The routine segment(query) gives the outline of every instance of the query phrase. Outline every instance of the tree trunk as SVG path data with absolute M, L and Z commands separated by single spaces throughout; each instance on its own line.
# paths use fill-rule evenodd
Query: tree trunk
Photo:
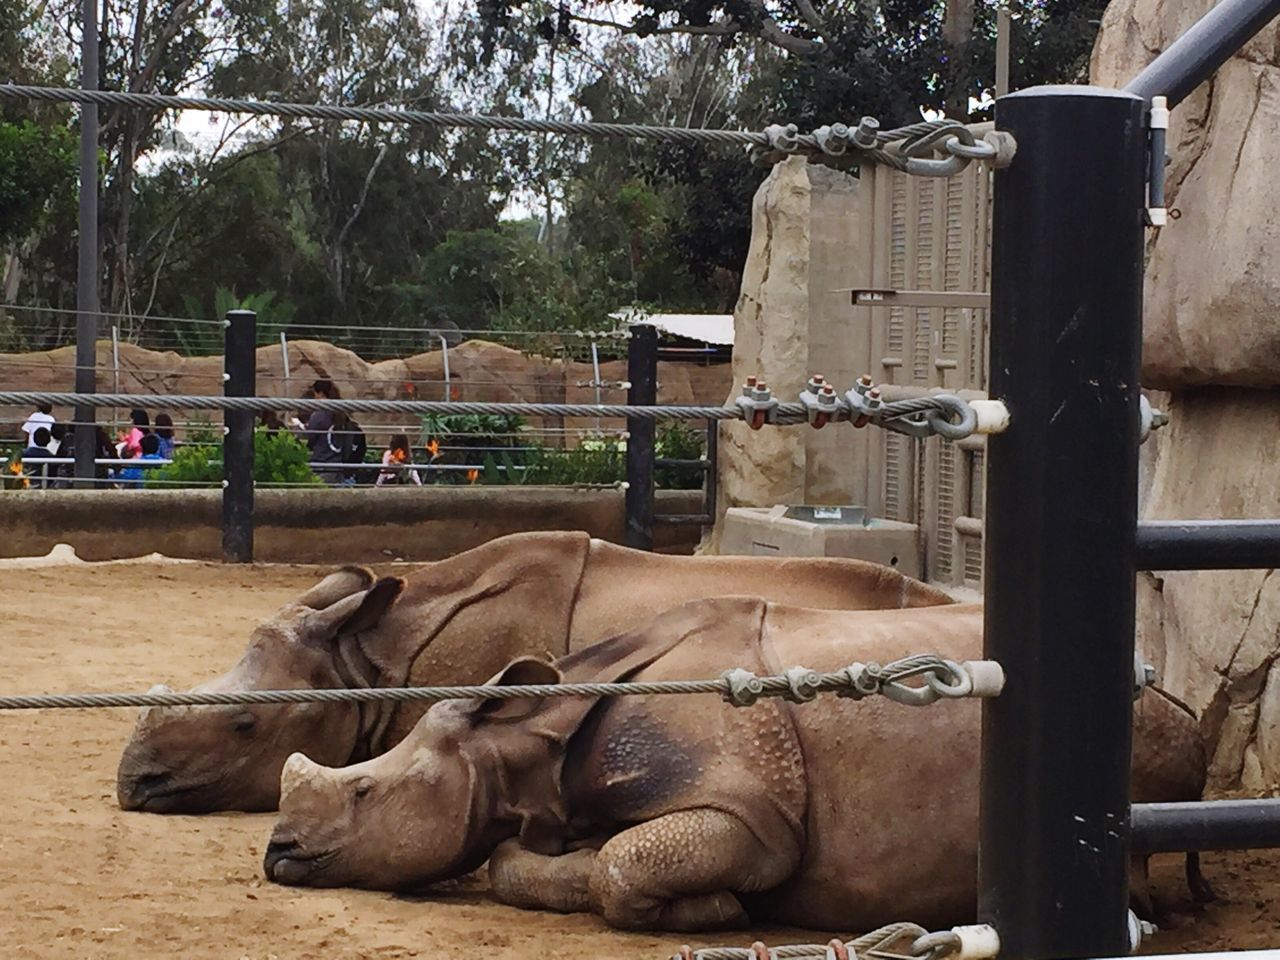
M 944 110 L 947 116 L 959 120 L 967 120 L 969 116 L 969 97 L 976 92 L 970 62 L 970 50 L 973 38 L 975 0 L 946 0 L 946 8 L 942 34 L 947 48 L 947 61 Z

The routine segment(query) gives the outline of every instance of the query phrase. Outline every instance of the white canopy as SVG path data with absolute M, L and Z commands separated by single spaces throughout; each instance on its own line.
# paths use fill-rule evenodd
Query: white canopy
M 732 314 L 648 314 L 629 307 L 609 315 L 613 318 L 630 324 L 650 324 L 667 334 L 706 343 L 731 346 L 734 341 L 734 323 Z

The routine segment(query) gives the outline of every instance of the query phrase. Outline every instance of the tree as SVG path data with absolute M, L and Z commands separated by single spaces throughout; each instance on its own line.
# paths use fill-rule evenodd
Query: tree
M 723 45 L 751 44 L 778 54 L 780 89 L 773 106 L 788 120 L 805 124 L 871 114 L 888 123 L 911 122 L 921 107 L 945 110 L 950 117 L 970 118 L 969 100 L 992 86 L 995 9 L 1003 0 L 882 0 L 876 4 L 837 0 L 647 0 L 629 20 L 610 17 L 611 4 L 580 0 L 562 4 L 555 19 L 543 15 L 542 34 L 578 39 L 583 29 L 599 29 L 641 38 L 677 35 L 709 37 Z M 1021 18 L 1013 81 L 1019 85 L 1076 81 L 1087 56 L 1106 0 L 1010 0 L 1009 5 Z M 521 10 L 542 8 L 542 0 L 490 0 L 481 6 L 492 43 L 502 43 L 519 26 Z
M 52 205 L 73 195 L 74 181 L 77 168 L 77 144 L 70 131 L 62 127 L 42 128 L 33 122 L 10 123 L 0 121 L 0 250 L 26 241 L 44 221 Z

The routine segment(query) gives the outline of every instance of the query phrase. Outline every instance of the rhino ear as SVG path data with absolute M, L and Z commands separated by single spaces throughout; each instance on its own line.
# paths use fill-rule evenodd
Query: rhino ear
M 406 584 L 404 578 L 386 577 L 380 579 L 368 590 L 355 613 L 340 625 L 336 633 L 351 633 L 370 629 L 377 625 L 399 597 Z
M 376 625 L 391 606 L 404 588 L 405 582 L 402 578 L 383 578 L 367 590 L 350 595 L 307 617 L 304 633 L 306 639 L 315 642 L 327 642 L 344 633 L 358 632 L 369 629 Z
M 542 697 L 523 697 L 507 700 L 488 700 L 472 701 L 462 706 L 461 712 L 472 717 L 474 721 L 513 722 L 528 716 L 540 707 L 543 702 Z M 489 681 L 487 685 L 510 686 L 536 684 L 559 684 L 562 678 L 560 671 L 549 661 L 533 657 L 522 657 L 515 660 Z
M 302 605 L 317 610 L 322 610 L 353 594 L 369 589 L 376 577 L 369 569 L 361 566 L 346 566 L 328 575 L 302 595 L 297 602 Z

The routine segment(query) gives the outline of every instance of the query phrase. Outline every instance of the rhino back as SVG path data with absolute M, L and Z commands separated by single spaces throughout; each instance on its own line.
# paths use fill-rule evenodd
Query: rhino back
M 570 649 L 578 649 L 611 634 L 632 629 L 649 621 L 655 614 L 692 600 L 719 596 L 738 595 L 818 609 L 881 609 L 951 604 L 955 601 L 945 592 L 905 576 L 890 567 L 853 559 L 744 557 L 736 556 L 669 556 L 633 550 L 592 539 L 574 609 L 570 633 Z

